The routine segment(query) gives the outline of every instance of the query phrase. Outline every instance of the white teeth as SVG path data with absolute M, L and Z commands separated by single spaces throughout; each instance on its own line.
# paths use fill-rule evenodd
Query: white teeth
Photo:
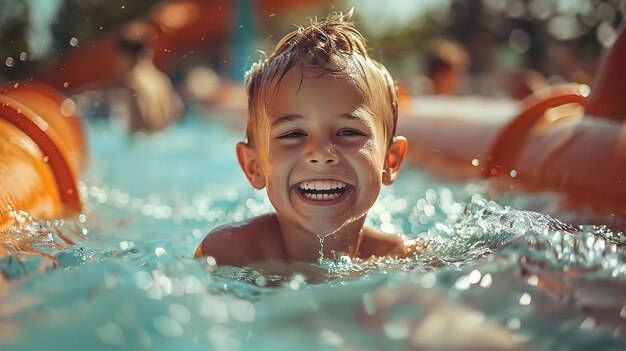
M 300 188 L 307 190 L 322 190 L 341 189 L 347 186 L 347 184 L 343 182 L 335 180 L 331 180 L 323 181 L 313 180 L 315 181 L 306 181 L 299 184 Z
M 312 180 L 310 181 L 304 181 L 299 184 L 300 189 L 306 190 L 300 193 L 308 199 L 318 201 L 328 201 L 337 199 L 341 197 L 344 192 L 344 188 L 345 188 L 349 185 L 341 181 L 335 180 Z M 329 193 L 329 190 L 337 190 L 337 192 L 333 192 Z M 315 193 L 319 191 L 324 191 L 327 193 Z
M 333 200 L 338 198 L 342 195 L 340 193 L 326 194 L 317 194 L 305 193 L 304 196 L 309 199 L 314 200 L 322 201 Z

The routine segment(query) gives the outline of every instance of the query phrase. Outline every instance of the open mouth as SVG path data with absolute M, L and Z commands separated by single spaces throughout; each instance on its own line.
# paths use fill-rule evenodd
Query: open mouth
M 309 180 L 297 184 L 297 189 L 304 198 L 314 201 L 331 201 L 339 199 L 346 191 L 351 186 L 344 182 L 336 180 Z

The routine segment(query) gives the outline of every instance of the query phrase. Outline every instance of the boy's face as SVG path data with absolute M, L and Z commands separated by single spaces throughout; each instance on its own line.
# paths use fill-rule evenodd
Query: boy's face
M 276 210 L 278 219 L 321 236 L 337 231 L 346 223 L 362 218 L 377 198 L 382 183 L 391 184 L 402 160 L 406 144 L 404 138 L 398 138 L 388 150 L 388 142 L 384 135 L 382 118 L 366 106 L 365 99 L 353 80 L 348 77 L 321 76 L 312 70 L 295 67 L 286 74 L 277 91 L 268 102 L 268 116 L 259 123 L 255 148 L 248 147 L 249 152 L 258 164 L 258 184 L 252 183 L 258 188 L 266 185 L 269 198 Z M 254 177 L 247 170 L 240 156 L 240 161 L 249 178 Z

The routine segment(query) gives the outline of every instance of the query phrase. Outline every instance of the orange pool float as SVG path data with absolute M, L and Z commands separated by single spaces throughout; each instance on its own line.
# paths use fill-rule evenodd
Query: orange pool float
M 26 82 L 0 88 L 0 231 L 14 223 L 13 211 L 24 210 L 39 218 L 52 218 L 81 211 L 81 203 L 77 187 L 77 170 L 85 163 L 86 151 L 82 120 L 77 116 L 73 102 L 47 86 L 32 82 Z
M 622 23 L 615 44 L 604 55 L 591 88 L 583 85 L 571 85 L 549 88 L 529 97 L 519 105 L 511 101 L 452 99 L 446 104 L 447 113 L 428 114 L 423 112 L 429 105 L 428 99 L 416 99 L 412 110 L 404 111 L 398 131 L 409 138 L 410 158 L 417 163 L 438 170 L 443 174 L 458 178 L 482 177 L 496 180 L 496 189 L 513 190 L 520 192 L 555 191 L 566 194 L 573 204 L 593 207 L 601 211 L 626 218 L 626 103 L 624 96 L 624 85 L 626 75 L 626 24 Z M 498 116 L 492 116 L 499 109 L 503 112 Z

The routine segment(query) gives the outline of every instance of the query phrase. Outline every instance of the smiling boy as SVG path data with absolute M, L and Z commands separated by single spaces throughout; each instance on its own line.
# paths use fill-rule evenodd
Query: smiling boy
M 272 260 L 286 262 L 317 262 L 320 258 L 343 254 L 364 259 L 374 256 L 404 256 L 408 247 L 401 235 L 389 235 L 364 225 L 367 212 L 376 200 L 382 185 L 392 185 L 400 168 L 407 146 L 406 138 L 394 135 L 398 113 L 395 87 L 392 78 L 382 65 L 369 57 L 365 47 L 365 40 L 352 24 L 349 15 L 329 15 L 327 20 L 291 32 L 279 42 L 271 56 L 253 67 L 247 74 L 245 83 L 248 97 L 247 141 L 238 143 L 236 148 L 239 164 L 253 187 L 257 189 L 266 188 L 267 194 L 276 212 L 252 218 L 246 221 L 222 226 L 210 233 L 196 250 L 196 256 L 213 256 L 219 265 L 248 266 Z

